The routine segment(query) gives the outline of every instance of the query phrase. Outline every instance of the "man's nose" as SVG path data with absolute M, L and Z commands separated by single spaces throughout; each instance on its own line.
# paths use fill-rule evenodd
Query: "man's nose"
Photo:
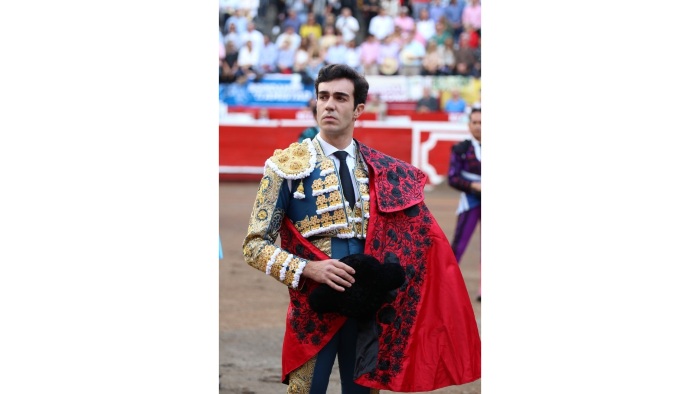
M 336 103 L 334 99 L 333 98 L 329 98 L 326 103 L 325 108 L 325 109 L 330 110 L 334 110 L 335 108 Z

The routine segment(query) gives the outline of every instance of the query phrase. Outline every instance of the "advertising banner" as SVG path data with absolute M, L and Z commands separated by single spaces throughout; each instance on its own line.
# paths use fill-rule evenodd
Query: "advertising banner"
M 230 106 L 271 107 L 307 107 L 307 102 L 315 96 L 314 84 L 304 84 L 300 74 L 267 74 L 259 80 L 251 80 L 241 83 L 220 84 L 220 101 Z M 470 105 L 480 101 L 481 80 L 472 77 L 450 76 L 377 76 L 365 76 L 370 86 L 369 94 L 375 96 L 379 94 L 384 102 L 408 102 L 415 101 L 421 98 L 423 93 L 423 87 L 431 87 L 435 93 L 440 91 L 443 102 L 453 89 L 459 90 L 466 102 Z
M 374 76 L 370 75 L 365 77 L 369 84 L 369 95 L 375 96 L 379 94 L 384 102 L 393 102 L 410 101 L 411 99 L 409 92 L 409 84 L 406 76 L 384 76 L 378 75 Z
M 480 91 L 481 85 L 480 80 L 472 77 L 452 76 L 365 76 L 370 86 L 369 94 L 372 95 L 380 94 L 383 101 L 388 102 L 395 102 L 418 101 L 422 96 L 424 87 L 430 87 L 437 92 L 444 92 L 447 96 L 454 89 L 460 90 L 462 96 L 469 105 L 480 101 Z
M 314 85 L 303 85 L 300 74 L 268 74 L 259 80 L 250 80 L 243 83 L 220 84 L 220 100 L 230 106 L 242 105 L 254 107 L 258 106 L 277 107 L 306 107 L 308 102 L 314 95 Z

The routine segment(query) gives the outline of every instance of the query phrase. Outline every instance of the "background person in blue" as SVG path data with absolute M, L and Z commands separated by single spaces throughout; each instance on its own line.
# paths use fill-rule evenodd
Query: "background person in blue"
M 444 112 L 455 113 L 462 113 L 466 112 L 467 105 L 459 90 L 454 88 L 451 93 L 451 97 L 445 102 L 444 107 Z

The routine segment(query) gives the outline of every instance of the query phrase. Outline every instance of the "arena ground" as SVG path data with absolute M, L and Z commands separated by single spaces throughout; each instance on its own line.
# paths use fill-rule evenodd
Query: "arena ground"
M 281 350 L 288 299 L 287 289 L 276 281 L 247 265 L 243 260 L 241 247 L 257 189 L 257 182 L 221 182 L 219 195 L 220 231 L 225 258 L 220 262 L 219 281 L 219 348 L 220 394 L 278 394 L 286 392 L 286 385 L 280 383 L 281 367 Z M 426 190 L 426 203 L 446 234 L 451 239 L 456 219 L 455 214 L 459 193 L 445 184 Z M 480 277 L 480 226 L 476 232 L 461 262 L 462 273 L 471 297 L 477 321 L 480 327 L 481 303 L 475 301 Z M 433 392 L 445 394 L 481 394 L 481 379 L 469 384 L 444 388 Z M 340 393 L 339 377 L 336 371 L 331 378 L 328 393 Z

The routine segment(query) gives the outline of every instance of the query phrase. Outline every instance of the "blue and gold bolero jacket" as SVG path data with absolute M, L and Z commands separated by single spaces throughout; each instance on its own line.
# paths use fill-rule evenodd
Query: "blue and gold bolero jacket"
M 265 163 L 264 174 L 260 183 L 243 246 L 244 258 L 248 264 L 275 278 L 289 287 L 296 289 L 299 285 L 300 275 L 307 261 L 284 250 L 276 245 L 282 220 L 287 216 L 301 234 L 327 255 L 331 255 L 331 237 L 346 238 L 366 238 L 369 215 L 369 182 L 367 165 L 357 151 L 355 156 L 357 160 L 354 172 L 359 197 L 353 210 L 340 191 L 338 169 L 332 159 L 324 155 L 322 148 L 316 139 L 305 139 L 301 143 L 295 142 L 285 149 L 277 149 Z

